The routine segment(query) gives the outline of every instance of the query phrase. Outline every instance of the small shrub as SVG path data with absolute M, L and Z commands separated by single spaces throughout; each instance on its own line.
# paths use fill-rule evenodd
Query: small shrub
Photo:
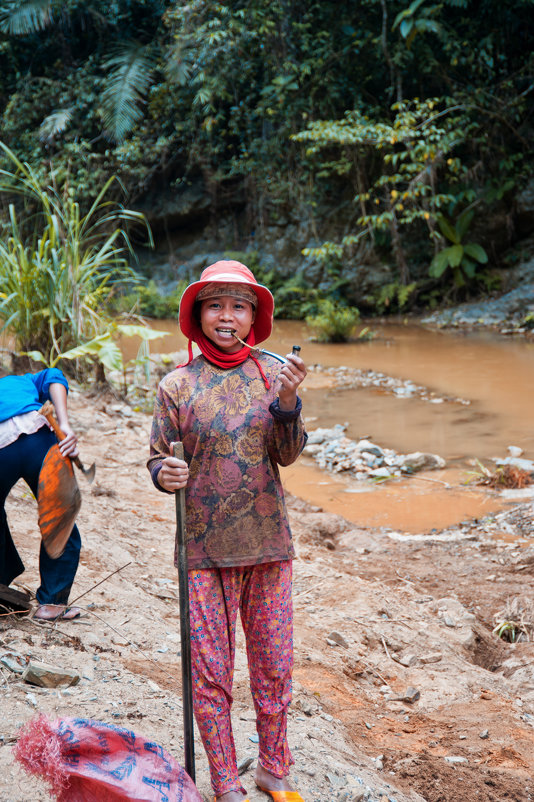
M 360 314 L 358 309 L 354 307 L 344 307 L 339 305 L 328 299 L 319 302 L 318 311 L 316 315 L 306 317 L 306 322 L 312 330 L 317 341 L 325 343 L 336 343 L 347 342 L 353 333 L 360 319 Z
M 532 484 L 532 477 L 529 471 L 510 464 L 497 467 L 493 472 L 476 459 L 477 469 L 471 473 L 471 481 L 476 484 L 487 486 L 496 489 L 521 489 Z
M 379 314 L 386 312 L 401 312 L 412 298 L 411 297 L 417 289 L 417 282 L 413 282 L 407 285 L 400 284 L 399 282 L 391 282 L 381 287 L 376 293 L 369 296 L 367 300 L 374 306 Z
M 530 641 L 534 632 L 534 605 L 529 599 L 515 598 L 507 600 L 505 607 L 494 616 L 495 624 L 493 631 L 498 637 L 508 642 L 513 643 L 520 641 Z

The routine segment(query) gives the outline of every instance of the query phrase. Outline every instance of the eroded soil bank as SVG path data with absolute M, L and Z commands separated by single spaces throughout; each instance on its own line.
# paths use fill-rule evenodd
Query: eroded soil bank
M 399 802 L 526 802 L 534 797 L 534 648 L 531 643 L 506 644 L 493 635 L 494 617 L 512 597 L 531 598 L 534 551 L 531 501 L 524 499 L 513 507 L 431 535 L 394 536 L 380 527 L 360 528 L 344 518 L 290 495 L 289 508 L 298 554 L 295 565 L 295 684 L 288 733 L 295 760 L 293 776 L 305 802 L 364 800 Z M 97 477 L 91 488 L 79 480 L 84 502 L 78 519 L 85 548 L 72 596 L 84 593 L 118 568 L 125 567 L 79 600 L 85 614 L 77 621 L 50 625 L 9 617 L 0 624 L 0 654 L 11 652 L 79 671 L 82 680 L 71 689 L 39 689 L 2 667 L 2 712 L 0 758 L 0 799 L 4 802 L 36 802 L 50 798 L 42 784 L 26 776 L 13 762 L 11 747 L 19 726 L 40 711 L 54 717 L 78 715 L 120 724 L 154 739 L 183 762 L 177 578 L 173 566 L 174 500 L 153 490 L 145 466 L 150 416 L 124 408 L 114 398 L 71 394 L 71 410 L 84 462 L 97 461 Z M 238 759 L 253 758 L 242 778 L 252 802 L 268 799 L 251 782 L 257 747 L 244 655 L 240 648 L 236 670 L 234 719 Z M 37 585 L 36 503 L 21 483 L 9 499 L 7 515 L 28 569 L 20 582 L 34 591 Z M 197 740 L 197 784 L 205 800 L 211 800 L 206 761 Z

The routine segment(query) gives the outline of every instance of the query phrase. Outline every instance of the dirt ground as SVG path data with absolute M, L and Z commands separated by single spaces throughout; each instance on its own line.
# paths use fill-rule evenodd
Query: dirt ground
M 288 504 L 298 555 L 294 563 L 295 641 L 294 697 L 289 720 L 289 739 L 295 762 L 292 777 L 306 802 L 334 800 L 377 802 L 525 802 L 534 796 L 534 643 L 507 643 L 492 634 L 496 615 L 513 598 L 532 601 L 534 542 L 531 499 L 520 500 L 511 510 L 443 532 L 396 538 L 384 531 L 356 528 L 344 519 L 289 496 Z M 145 468 L 150 416 L 133 410 L 108 395 L 92 398 L 73 392 L 70 401 L 72 423 L 79 435 L 82 460 L 97 463 L 96 481 L 90 487 L 79 477 L 83 501 L 78 521 L 83 539 L 81 562 L 72 595 L 84 609 L 80 620 L 41 625 L 28 618 L 0 618 L 0 656 L 13 653 L 80 672 L 80 683 L 65 689 L 42 689 L 25 683 L 0 662 L 2 717 L 0 725 L 0 801 L 33 802 L 51 799 L 43 783 L 26 775 L 14 761 L 11 751 L 19 726 L 41 711 L 52 718 L 77 715 L 119 724 L 155 740 L 182 762 L 181 676 L 177 578 L 173 563 L 175 520 L 173 498 L 155 491 Z M 252 776 L 257 752 L 253 713 L 241 635 L 236 668 L 234 719 L 237 751 L 251 802 L 268 799 L 254 787 Z M 38 585 L 36 504 L 25 485 L 18 484 L 6 507 L 11 527 L 27 568 L 17 586 L 34 591 Z M 198 737 L 196 743 L 197 785 L 205 801 L 212 799 L 206 762 Z

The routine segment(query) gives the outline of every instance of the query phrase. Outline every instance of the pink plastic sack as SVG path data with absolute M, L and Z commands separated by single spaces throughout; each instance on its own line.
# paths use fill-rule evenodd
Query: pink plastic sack
M 27 772 L 41 777 L 49 784 L 51 792 L 59 802 L 166 802 L 202 802 L 202 798 L 191 779 L 177 761 L 159 745 L 129 730 L 89 719 L 67 718 L 51 722 L 41 714 L 21 728 L 18 740 L 13 751 Z

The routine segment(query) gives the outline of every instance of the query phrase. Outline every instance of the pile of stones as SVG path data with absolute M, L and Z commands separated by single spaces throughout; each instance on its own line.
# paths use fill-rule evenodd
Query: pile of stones
M 464 405 L 469 405 L 470 401 L 462 398 L 442 395 L 438 394 L 426 387 L 416 384 L 411 381 L 398 378 L 376 371 L 351 368 L 345 366 L 333 367 L 324 367 L 320 365 L 313 365 L 308 368 L 308 372 L 316 372 L 332 377 L 334 385 L 346 389 L 376 387 L 384 392 L 392 394 L 399 398 L 407 398 L 416 397 L 428 402 L 436 404 L 447 402 L 458 403 Z
M 445 461 L 441 456 L 420 452 L 415 452 L 405 455 L 399 454 L 391 449 L 383 448 L 367 439 L 352 440 L 345 435 L 347 424 L 337 424 L 331 428 L 318 428 L 310 432 L 304 452 L 314 458 L 320 468 L 335 473 L 345 472 L 357 480 L 383 481 L 392 478 L 412 474 L 421 470 L 429 470 L 446 467 Z

